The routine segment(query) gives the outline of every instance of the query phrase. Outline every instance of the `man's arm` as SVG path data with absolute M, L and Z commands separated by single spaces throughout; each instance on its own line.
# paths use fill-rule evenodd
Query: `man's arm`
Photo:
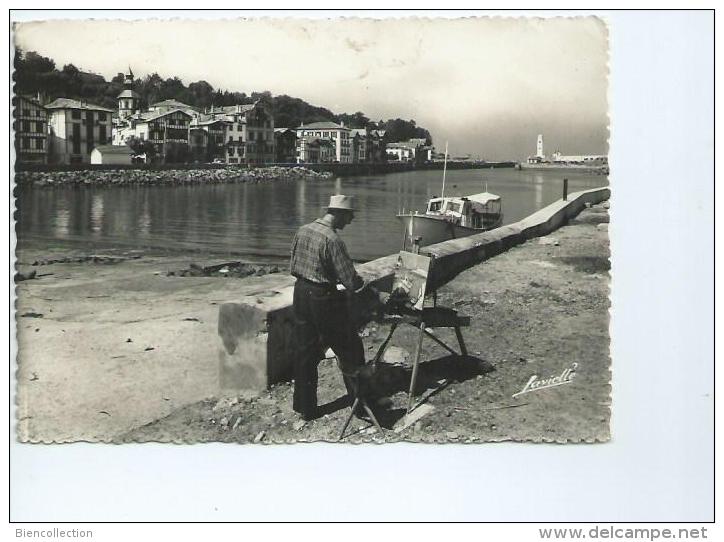
M 338 238 L 334 240 L 330 240 L 329 247 L 329 254 L 338 279 L 343 284 L 350 294 L 361 287 L 364 283 L 363 279 L 357 274 L 352 261 L 347 252 L 346 246 L 342 240 Z

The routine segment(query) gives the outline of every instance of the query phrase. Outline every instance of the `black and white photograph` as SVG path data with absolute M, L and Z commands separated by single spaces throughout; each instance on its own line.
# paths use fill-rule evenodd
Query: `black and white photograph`
M 11 409 L 9 422 L 17 519 L 72 521 L 470 521 L 706 521 L 713 400 L 713 337 L 708 304 L 713 297 L 713 176 L 713 136 L 706 12 L 507 11 L 339 11 L 11 11 L 9 54 Z M 662 482 L 638 487 L 639 474 Z
M 43 21 L 15 26 L 14 82 L 17 220 L 18 439 L 30 442 L 185 442 L 290 443 L 302 441 L 475 443 L 488 441 L 591 442 L 608 440 L 610 409 L 608 187 L 607 26 L 599 17 L 541 18 L 271 20 Z M 243 40 L 245 62 L 235 65 Z

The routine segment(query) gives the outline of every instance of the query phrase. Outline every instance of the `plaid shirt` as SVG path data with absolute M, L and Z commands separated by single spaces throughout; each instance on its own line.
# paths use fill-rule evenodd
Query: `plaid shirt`
M 362 286 L 363 281 L 356 272 L 351 259 L 348 254 L 345 244 L 329 221 L 318 219 L 312 223 L 302 226 L 295 235 L 292 245 L 290 271 L 293 276 L 311 281 L 316 283 L 334 285 L 341 282 L 350 293 Z

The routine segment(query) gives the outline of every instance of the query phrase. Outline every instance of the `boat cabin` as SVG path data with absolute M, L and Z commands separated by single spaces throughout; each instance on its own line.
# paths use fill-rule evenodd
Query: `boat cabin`
M 443 197 L 429 199 L 426 215 L 442 219 L 463 227 L 478 229 L 495 227 L 501 218 L 501 197 L 494 194 L 486 192 L 463 197 Z

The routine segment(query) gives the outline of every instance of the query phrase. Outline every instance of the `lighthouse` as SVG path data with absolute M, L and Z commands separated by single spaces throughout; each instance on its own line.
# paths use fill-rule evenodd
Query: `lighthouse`
M 124 89 L 118 96 L 118 111 L 119 119 L 123 120 L 129 117 L 138 109 L 139 97 L 140 97 L 133 89 L 134 77 L 130 67 L 124 77 Z
M 537 138 L 537 148 L 536 157 L 542 159 L 546 156 L 544 155 L 543 142 L 543 135 L 539 134 Z

